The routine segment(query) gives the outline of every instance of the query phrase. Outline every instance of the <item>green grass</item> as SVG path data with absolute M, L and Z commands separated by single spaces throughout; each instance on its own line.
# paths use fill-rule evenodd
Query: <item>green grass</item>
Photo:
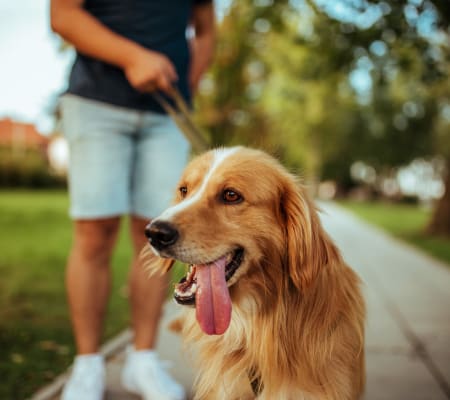
M 385 203 L 381 202 L 359 202 L 343 201 L 339 203 L 360 217 L 392 234 L 392 235 L 401 239 L 421 249 L 434 257 L 443 261 L 450 265 L 450 237 L 432 237 L 424 233 L 425 229 L 431 217 L 431 211 L 415 205 Z
M 65 265 L 71 241 L 71 223 L 67 215 L 68 199 L 65 191 L 0 191 L 0 359 L 0 399 L 23 399 L 29 397 L 34 391 L 48 382 L 68 367 L 74 354 L 74 345 L 68 313 L 64 284 Z M 110 338 L 128 325 L 129 317 L 127 299 L 124 295 L 131 252 L 127 222 L 124 220 L 113 260 L 113 286 L 105 328 L 104 339 Z

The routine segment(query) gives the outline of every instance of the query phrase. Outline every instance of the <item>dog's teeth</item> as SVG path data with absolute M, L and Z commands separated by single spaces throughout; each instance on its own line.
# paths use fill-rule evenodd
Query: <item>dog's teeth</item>
M 176 292 L 177 296 L 182 297 L 190 297 L 191 295 L 190 291 L 182 292 L 181 292 L 177 290 Z
M 180 291 L 179 289 L 175 289 L 175 293 L 180 297 L 189 297 L 196 293 L 197 289 L 197 285 L 198 284 L 194 283 L 184 291 Z

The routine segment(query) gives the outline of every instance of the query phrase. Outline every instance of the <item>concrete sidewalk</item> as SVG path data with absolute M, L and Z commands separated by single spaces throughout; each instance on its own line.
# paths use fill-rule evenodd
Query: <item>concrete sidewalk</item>
M 321 204 L 323 225 L 337 243 L 347 261 L 360 275 L 363 280 L 368 309 L 367 338 L 367 387 L 365 400 L 450 400 L 450 268 L 407 245 L 366 224 L 346 211 L 332 204 Z M 159 349 L 161 357 L 173 361 L 173 375 L 190 390 L 194 372 L 188 360 L 183 358 L 179 338 L 166 330 L 167 323 L 177 311 L 176 305 L 168 303 L 161 327 Z M 123 351 L 131 336 L 130 332 L 126 331 L 103 349 L 108 358 L 107 371 L 108 386 L 106 400 L 122 399 L 126 400 L 137 399 L 121 390 L 119 377 L 123 358 Z M 57 399 L 65 378 L 64 374 L 51 385 L 35 395 L 32 400 Z
M 322 219 L 325 227 L 339 246 L 346 260 L 360 275 L 364 282 L 368 311 L 368 318 L 366 338 L 367 360 L 367 381 L 366 400 L 440 400 L 450 399 L 450 268 L 406 244 L 390 237 L 380 230 L 368 225 L 344 210 L 332 204 L 324 204 Z

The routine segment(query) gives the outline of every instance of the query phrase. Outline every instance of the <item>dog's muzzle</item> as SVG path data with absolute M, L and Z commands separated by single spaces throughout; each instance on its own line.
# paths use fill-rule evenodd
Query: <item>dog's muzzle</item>
M 177 229 L 167 222 L 155 220 L 148 225 L 145 229 L 145 234 L 149 241 L 152 247 L 159 251 L 164 250 L 177 242 L 179 235 Z

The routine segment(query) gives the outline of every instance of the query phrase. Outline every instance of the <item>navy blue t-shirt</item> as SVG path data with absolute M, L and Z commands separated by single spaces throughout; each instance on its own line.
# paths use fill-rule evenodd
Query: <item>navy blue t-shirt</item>
M 186 35 L 186 31 L 193 7 L 196 4 L 212 2 L 208 0 L 86 0 L 84 4 L 85 9 L 114 32 L 132 40 L 149 49 L 163 53 L 171 60 L 175 67 L 179 78 L 176 85 L 185 98 L 189 102 L 190 96 L 187 78 L 190 57 Z M 68 92 L 83 97 L 127 108 L 152 111 L 163 113 L 163 109 L 156 103 L 151 94 L 138 92 L 129 83 L 121 69 L 105 62 L 78 53 L 70 75 Z

